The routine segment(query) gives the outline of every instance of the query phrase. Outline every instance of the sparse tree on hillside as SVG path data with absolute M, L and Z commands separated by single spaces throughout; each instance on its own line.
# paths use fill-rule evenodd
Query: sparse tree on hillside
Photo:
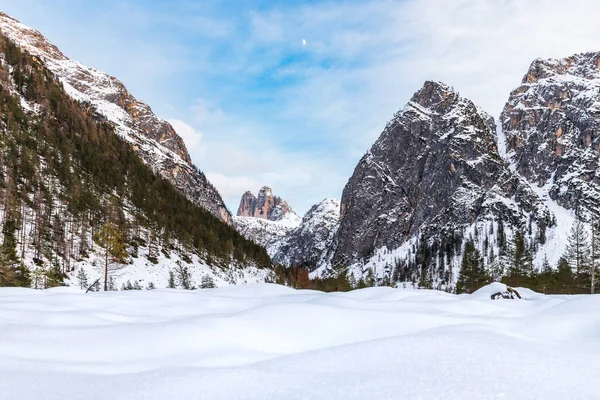
M 111 262 L 122 262 L 123 259 L 127 257 L 125 234 L 120 230 L 118 226 L 109 221 L 103 224 L 96 236 L 96 241 L 104 250 L 104 291 L 108 291 L 109 287 L 109 266 Z
M 202 289 L 215 288 L 216 286 L 213 279 L 210 275 L 207 274 L 203 276 L 201 282 L 201 286 L 200 286 Z
M 173 270 L 169 270 L 169 277 L 167 287 L 171 289 L 175 289 L 176 288 L 175 275 Z
M 299 268 L 298 270 L 296 282 L 296 288 L 299 289 L 309 289 L 310 287 L 310 283 L 308 270 L 305 268 Z
M 180 287 L 187 290 L 191 290 L 195 289 L 192 279 L 191 273 L 189 270 L 188 266 L 185 265 L 178 261 L 177 266 L 175 272 L 177 276 L 177 281 Z
M 86 274 L 84 269 L 81 267 L 78 272 L 77 277 L 80 287 L 82 290 L 87 288 L 88 286 L 88 279 L 87 274 Z

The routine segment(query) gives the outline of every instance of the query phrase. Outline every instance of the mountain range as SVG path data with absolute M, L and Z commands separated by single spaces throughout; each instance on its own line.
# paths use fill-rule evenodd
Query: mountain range
M 566 239 L 576 215 L 585 220 L 595 219 L 600 211 L 598 156 L 600 149 L 600 53 L 585 53 L 557 60 L 535 59 L 518 87 L 511 92 L 497 120 L 453 88 L 439 81 L 427 81 L 387 123 L 378 139 L 360 160 L 339 199 L 326 199 L 312 207 L 302 218 L 266 185 L 256 194 L 244 192 L 236 215 L 232 217 L 215 187 L 191 160 L 184 142 L 169 123 L 156 116 L 148 105 L 135 98 L 118 79 L 69 59 L 40 33 L 5 14 L 0 14 L 0 30 L 2 37 L 3 145 L 2 227 L 7 255 L 32 273 L 59 271 L 67 282 L 74 283 L 79 270 L 93 278 L 99 274 L 100 251 L 93 232 L 112 220 L 128 233 L 128 259 L 114 275 L 117 286 L 127 280 L 165 284 L 173 272 L 188 268 L 197 284 L 207 275 L 218 285 L 273 280 L 272 264 L 306 267 L 314 277 L 327 277 L 343 268 L 357 282 L 426 282 L 433 287 L 452 291 L 455 286 L 466 242 L 474 243 L 486 267 L 501 276 L 506 266 L 505 258 L 517 237 L 527 249 L 532 267 L 541 268 L 545 260 L 555 266 L 565 249 Z

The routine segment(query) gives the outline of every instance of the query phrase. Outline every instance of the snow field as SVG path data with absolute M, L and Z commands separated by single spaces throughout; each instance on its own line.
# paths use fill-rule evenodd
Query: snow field
M 268 284 L 255 284 L 191 291 L 165 289 L 85 294 L 73 288 L 60 288 L 43 291 L 0 287 L 0 399 L 445 399 L 582 399 L 599 398 L 593 383 L 600 372 L 600 296 L 544 296 L 521 288 L 524 300 L 489 300 L 489 295 L 503 286 L 488 286 L 471 295 L 458 296 L 436 291 L 382 288 L 370 288 L 344 293 L 323 293 Z

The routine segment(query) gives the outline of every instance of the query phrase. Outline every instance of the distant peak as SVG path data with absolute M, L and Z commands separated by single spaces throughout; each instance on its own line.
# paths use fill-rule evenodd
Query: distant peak
M 256 197 L 251 191 L 246 191 L 243 195 L 237 212 L 237 216 L 253 217 L 257 218 L 266 219 L 273 221 L 280 221 L 288 214 L 297 215 L 288 204 L 286 201 L 277 196 L 274 196 L 272 190 L 269 186 L 262 186 Z
M 268 186 L 263 186 L 259 191 L 259 196 L 264 195 L 271 196 L 272 194 L 272 189 Z

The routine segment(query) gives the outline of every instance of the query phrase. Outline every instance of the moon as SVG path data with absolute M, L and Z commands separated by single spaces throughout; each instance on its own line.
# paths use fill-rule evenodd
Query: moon
M 305 39 L 302 39 L 302 45 L 305 46 L 306 46 L 306 42 L 307 43 Z

